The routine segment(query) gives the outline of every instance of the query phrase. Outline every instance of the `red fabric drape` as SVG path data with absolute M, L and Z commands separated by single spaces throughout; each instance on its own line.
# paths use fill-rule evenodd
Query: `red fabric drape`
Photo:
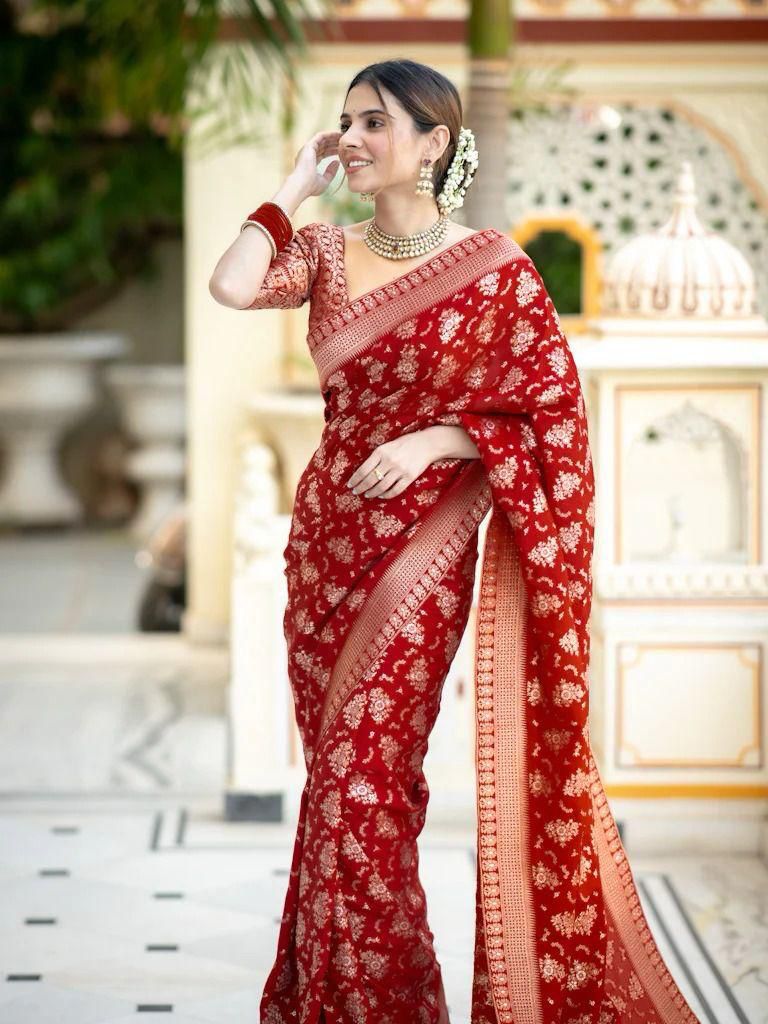
M 697 1021 L 655 947 L 602 786 L 589 743 L 589 632 L 595 491 L 585 405 L 574 360 L 541 277 L 527 255 L 507 237 L 491 229 L 474 234 L 422 266 L 337 312 L 309 336 L 327 405 L 324 437 L 299 482 L 285 561 L 289 596 L 285 619 L 291 685 L 308 774 L 275 965 L 263 990 L 261 1020 L 273 1024 L 296 1020 L 408 1024 L 446 1021 L 445 1004 L 417 869 L 416 838 L 423 824 L 429 788 L 421 768 L 446 673 L 469 618 L 479 523 L 491 511 L 482 564 L 475 638 L 476 766 L 478 840 L 472 1024 L 692 1024 Z M 435 423 L 461 424 L 475 442 L 480 459 L 440 459 L 395 499 L 364 499 L 344 486 L 351 474 L 380 443 Z

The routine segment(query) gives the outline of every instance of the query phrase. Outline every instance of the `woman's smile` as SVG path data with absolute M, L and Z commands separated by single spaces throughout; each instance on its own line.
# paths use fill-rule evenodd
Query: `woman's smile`
M 347 168 L 347 173 L 352 174 L 369 166 L 370 166 L 371 162 L 370 161 L 365 163 L 348 165 Z

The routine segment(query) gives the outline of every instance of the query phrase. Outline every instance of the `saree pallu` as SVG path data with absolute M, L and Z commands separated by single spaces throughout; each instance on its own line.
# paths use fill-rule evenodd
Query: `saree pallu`
M 478 526 L 490 511 L 481 566 L 475 638 L 475 764 L 477 807 L 476 922 L 471 1024 L 697 1024 L 652 937 L 591 750 L 588 729 L 589 641 L 594 523 L 594 480 L 584 401 L 574 361 L 551 300 L 531 259 L 508 236 L 490 228 L 472 234 L 411 272 L 347 305 L 310 332 L 309 341 L 326 404 L 323 438 L 298 483 L 285 560 L 288 598 L 284 621 L 291 689 L 307 770 L 276 958 L 261 999 L 262 1024 L 446 1024 L 448 1016 L 418 871 L 417 837 L 423 825 L 429 792 L 422 766 L 446 675 L 469 619 L 478 554 Z M 353 495 L 345 482 L 376 446 L 437 423 L 463 426 L 481 457 L 438 459 L 394 499 Z

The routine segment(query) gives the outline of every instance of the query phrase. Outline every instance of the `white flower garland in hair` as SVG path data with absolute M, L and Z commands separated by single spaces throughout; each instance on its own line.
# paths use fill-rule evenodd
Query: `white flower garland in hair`
M 479 155 L 474 145 L 475 141 L 474 136 L 471 130 L 462 126 L 460 130 L 456 150 L 452 161 L 447 173 L 444 185 L 437 199 L 438 204 L 444 213 L 449 213 L 452 209 L 462 207 L 465 193 L 474 178 L 474 172 L 478 165 Z M 470 166 L 464 181 L 464 169 L 462 165 L 466 162 Z

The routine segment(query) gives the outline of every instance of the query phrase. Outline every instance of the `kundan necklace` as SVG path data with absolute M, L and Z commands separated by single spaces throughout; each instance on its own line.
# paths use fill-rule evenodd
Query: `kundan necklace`
M 436 222 L 425 230 L 404 236 L 392 235 L 381 230 L 372 218 L 366 227 L 364 233 L 364 241 L 373 252 L 390 259 L 404 259 L 427 253 L 439 245 L 445 238 L 450 220 L 443 213 Z

